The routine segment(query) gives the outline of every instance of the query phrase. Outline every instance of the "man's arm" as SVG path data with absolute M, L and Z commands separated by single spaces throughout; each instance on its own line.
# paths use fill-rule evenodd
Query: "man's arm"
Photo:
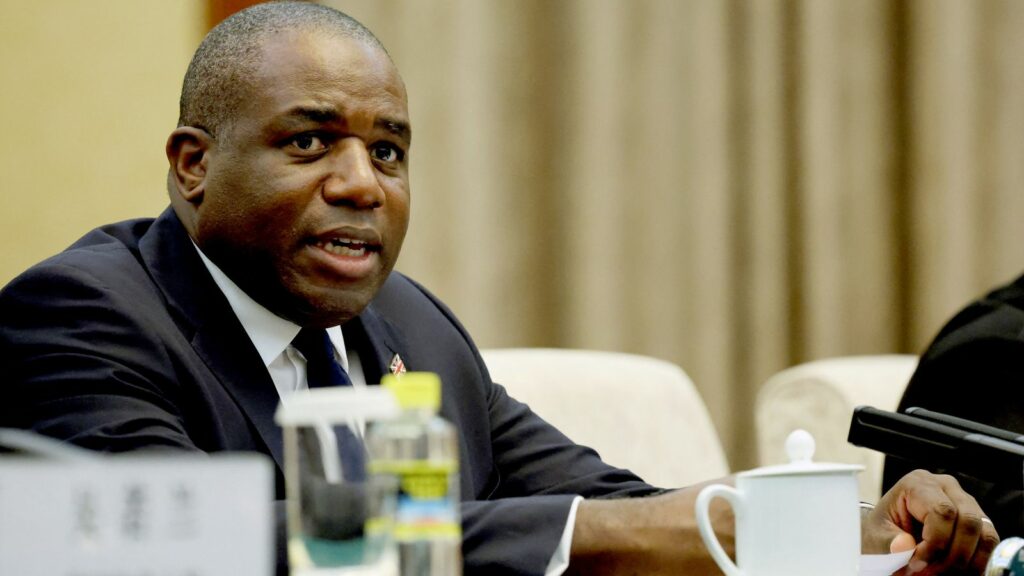
M 155 340 L 156 327 L 147 324 L 143 313 L 129 314 L 124 311 L 143 308 L 146 302 L 132 292 L 128 278 L 118 290 L 109 289 L 102 280 L 92 276 L 90 270 L 58 263 L 38 267 L 18 279 L 0 293 L 0 347 L 7 363 L 3 389 L 11 400 L 0 418 L 0 426 L 25 428 L 96 450 L 114 452 L 156 447 L 198 450 L 184 430 L 183 417 L 178 401 L 179 385 L 161 343 Z
M 582 502 L 577 515 L 568 574 L 593 575 L 643 574 L 647 575 L 670 574 L 714 574 L 720 572 L 699 536 L 695 512 L 696 497 L 703 487 L 712 483 L 734 484 L 731 477 L 689 487 L 655 496 L 635 499 L 589 500 Z M 715 532 L 727 553 L 734 555 L 734 521 L 731 507 L 722 499 L 714 499 L 710 505 L 710 517 Z
M 461 459 L 463 487 L 463 551 L 466 574 L 543 574 L 551 560 L 566 527 L 571 506 L 577 495 L 587 498 L 624 498 L 644 496 L 660 492 L 630 472 L 604 463 L 594 450 L 574 443 L 523 404 L 508 396 L 503 387 L 492 382 L 472 338 L 451 311 L 424 287 L 394 272 L 372 306 L 405 339 L 406 365 L 439 373 L 444 384 L 443 414 L 459 427 L 464 444 Z
M 175 371 L 175 358 L 169 352 L 167 331 L 174 328 L 170 320 L 152 318 L 162 307 L 155 293 L 145 289 L 144 279 L 132 270 L 115 286 L 93 275 L 104 266 L 86 267 L 51 263 L 34 268 L 0 292 L 0 354 L 8 363 L 2 387 L 10 401 L 0 404 L 0 426 L 25 428 L 98 451 L 117 452 L 156 448 L 203 452 L 190 435 L 181 397 L 188 388 L 195 394 L 205 394 L 199 386 Z M 279 499 L 274 504 L 278 575 L 288 574 L 285 552 L 285 502 Z M 221 423 L 195 421 L 193 425 L 215 429 L 225 426 Z
M 509 397 L 500 385 L 488 384 L 490 442 L 498 483 L 489 493 L 478 494 L 476 500 L 462 503 L 464 539 L 465 574 L 543 574 L 553 555 L 565 528 L 572 503 L 577 495 L 592 499 L 637 498 L 660 492 L 628 471 L 605 464 L 594 450 L 576 444 L 535 414 L 525 405 Z
M 587 501 L 581 504 L 577 517 L 569 573 L 601 576 L 627 574 L 709 574 L 718 572 L 698 533 L 695 515 L 695 500 L 703 484 L 656 496 L 633 500 Z M 993 526 L 982 520 L 985 516 L 975 500 L 960 488 L 954 478 L 916 471 L 905 477 L 883 496 L 878 505 L 864 520 L 862 528 L 862 550 L 866 553 L 885 553 L 915 548 L 906 574 L 981 573 L 999 538 Z M 734 522 L 731 509 L 717 498 L 711 505 L 711 524 L 727 552 L 733 554 Z

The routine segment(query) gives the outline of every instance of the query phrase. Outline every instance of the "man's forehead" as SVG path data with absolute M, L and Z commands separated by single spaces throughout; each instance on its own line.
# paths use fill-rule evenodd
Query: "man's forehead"
M 383 93 L 390 95 L 405 105 L 406 101 L 405 87 L 396 67 L 383 49 L 367 41 L 338 33 L 299 29 L 269 36 L 260 43 L 258 61 L 252 72 L 254 84 L 278 91 L 286 91 L 290 88 L 306 91 L 313 89 L 330 90 L 341 89 L 349 93 L 368 97 Z
M 390 79 L 399 77 L 397 69 L 387 53 L 378 45 L 368 40 L 352 36 L 341 31 L 312 28 L 292 28 L 264 35 L 257 44 L 260 64 L 257 69 L 266 72 L 277 72 L 282 67 L 289 68 L 299 66 L 313 72 L 320 71 L 331 73 L 368 74 Z
M 246 92 L 240 103 L 251 113 L 261 109 L 260 116 L 284 116 L 301 107 L 300 113 L 312 120 L 319 109 L 322 116 L 338 112 L 339 99 L 349 98 L 372 102 L 383 114 L 397 122 L 408 124 L 407 98 L 404 84 L 389 56 L 379 47 L 366 41 L 336 33 L 302 29 L 268 35 L 260 41 L 248 71 L 244 71 L 238 87 Z

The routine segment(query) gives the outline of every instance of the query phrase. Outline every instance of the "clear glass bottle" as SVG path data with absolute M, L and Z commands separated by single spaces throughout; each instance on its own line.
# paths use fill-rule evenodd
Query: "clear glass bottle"
M 285 487 L 287 496 L 287 517 L 289 573 L 293 576 L 398 576 L 397 550 L 392 529 L 396 503 L 397 483 L 392 476 L 367 476 L 364 459 L 346 460 L 352 447 L 362 451 L 362 446 L 343 443 L 358 441 L 353 423 L 395 418 L 399 410 L 393 395 L 377 387 L 336 386 L 313 389 L 285 396 L 274 417 L 283 430 Z
M 370 474 L 395 476 L 400 484 L 395 519 L 394 536 L 398 545 L 401 576 L 460 576 L 462 572 L 461 545 L 461 527 L 459 514 L 458 457 L 457 433 L 453 425 L 440 417 L 441 381 L 435 373 L 411 372 L 398 376 L 387 375 L 380 384 L 394 393 L 401 410 L 397 418 L 373 423 L 367 428 L 366 439 Z

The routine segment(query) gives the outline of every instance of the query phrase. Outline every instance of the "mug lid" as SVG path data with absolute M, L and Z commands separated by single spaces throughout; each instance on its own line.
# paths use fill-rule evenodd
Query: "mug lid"
M 797 429 L 790 433 L 786 440 L 785 447 L 790 463 L 763 467 L 739 473 L 737 476 L 746 478 L 772 476 L 804 475 L 852 474 L 863 470 L 865 466 L 849 464 L 812 462 L 812 458 L 815 450 L 815 441 L 810 433 L 802 429 Z

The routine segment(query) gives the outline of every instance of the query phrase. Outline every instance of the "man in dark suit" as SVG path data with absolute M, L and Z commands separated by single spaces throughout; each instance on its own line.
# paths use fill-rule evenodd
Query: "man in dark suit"
M 337 360 L 356 381 L 374 383 L 400 360 L 411 369 L 438 372 L 444 383 L 442 414 L 460 430 L 465 572 L 493 574 L 561 574 L 565 569 L 577 573 L 709 573 L 715 570 L 698 537 L 693 511 L 698 486 L 662 494 L 627 471 L 604 465 L 593 451 L 573 444 L 491 381 L 474 345 L 448 309 L 418 285 L 392 270 L 406 232 L 409 208 L 408 157 L 411 135 L 404 84 L 385 50 L 367 29 L 343 14 L 311 3 L 262 4 L 231 17 L 208 35 L 192 60 L 183 85 L 180 122 L 168 140 L 170 209 L 157 219 L 121 223 L 95 230 L 66 251 L 29 270 L 5 288 L 0 299 L 0 349 L 9 371 L 0 424 L 29 428 L 91 448 L 110 451 L 162 448 L 205 451 L 248 450 L 270 454 L 280 466 L 281 440 L 270 416 L 280 396 L 305 386 L 305 360 L 290 343 L 301 331 L 316 330 L 333 345 Z M 914 566 L 933 572 L 953 567 L 980 571 L 997 539 L 974 500 L 948 479 L 917 472 L 901 481 L 864 520 L 864 548 L 887 551 L 891 541 L 916 549 Z M 722 506 L 713 520 L 726 536 L 733 528 Z
M 1024 434 L 1024 343 L 1024 275 L 1014 281 L 993 291 L 964 308 L 945 325 L 923 355 L 900 403 L 898 411 L 917 406 Z M 1008 478 L 1005 483 L 995 484 L 950 471 L 970 493 L 978 499 L 1004 537 L 1009 535 L 1024 536 L 1024 486 L 1020 477 Z M 890 457 L 886 461 L 883 484 L 890 487 L 907 471 L 923 464 Z

